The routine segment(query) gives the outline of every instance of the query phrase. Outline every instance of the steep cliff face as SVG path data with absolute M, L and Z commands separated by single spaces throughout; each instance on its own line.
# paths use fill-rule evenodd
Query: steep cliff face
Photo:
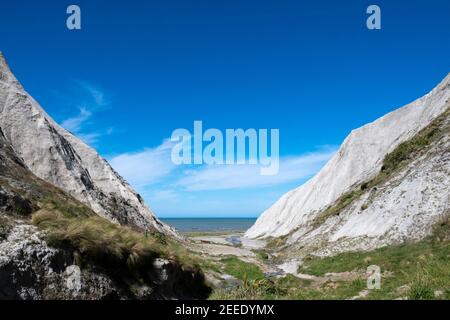
M 147 236 L 99 217 L 86 206 L 53 185 L 35 176 L 17 155 L 15 150 L 0 130 L 0 299 L 151 299 L 206 298 L 211 290 L 205 284 L 202 272 L 191 266 L 186 265 L 176 257 L 170 247 L 170 239 L 164 240 L 161 235 Z M 158 241 L 165 241 L 161 245 Z
M 177 236 L 173 229 L 159 221 L 145 204 L 142 199 L 111 167 L 97 152 L 69 132 L 59 126 L 22 87 L 9 68 L 4 58 L 0 52 L 0 126 L 6 139 L 14 149 L 17 155 L 31 172 L 40 178 L 51 183 L 65 191 L 94 210 L 97 214 L 114 222 L 132 226 L 142 229 L 153 229 L 173 236 Z
M 450 102 L 447 102 L 447 110 L 427 127 L 411 139 L 400 145 L 384 159 L 382 168 L 375 177 L 357 186 L 319 214 L 315 219 L 300 226 L 287 236 L 285 245 L 287 256 L 298 258 L 307 254 L 326 256 L 348 251 L 366 251 L 390 245 L 398 245 L 423 239 L 432 234 L 433 230 L 441 223 L 450 217 Z
M 300 187 L 286 194 L 270 208 L 264 212 L 252 227 L 246 232 L 246 236 L 252 238 L 289 236 L 289 243 L 309 243 L 309 237 L 315 242 L 322 238 L 319 234 L 334 231 L 329 235 L 331 240 L 346 238 L 359 239 L 376 235 L 380 237 L 388 232 L 399 229 L 398 234 L 393 238 L 397 240 L 416 230 L 419 236 L 425 232 L 420 228 L 433 222 L 427 220 L 428 215 L 435 216 L 443 209 L 448 191 L 448 180 L 444 179 L 439 186 L 441 177 L 448 171 L 448 149 L 442 149 L 440 154 L 432 158 L 437 164 L 433 166 L 427 161 L 421 162 L 410 168 L 414 173 L 407 173 L 395 183 L 403 185 L 400 189 L 393 190 L 380 199 L 379 207 L 374 200 L 363 214 L 352 216 L 346 224 L 340 225 L 338 221 L 343 222 L 341 214 L 318 229 L 316 224 L 319 216 L 343 196 L 378 175 L 386 156 L 402 143 L 415 136 L 449 108 L 450 92 L 450 74 L 433 91 L 418 100 L 352 132 L 345 140 L 338 152 L 316 176 Z M 430 197 L 420 196 L 421 188 L 432 190 Z M 415 230 L 406 227 L 413 220 L 417 222 Z M 413 210 L 405 209 L 410 206 L 414 206 L 414 202 L 422 203 Z M 429 179 L 427 177 L 435 176 L 437 180 Z M 428 214 L 421 215 L 422 210 Z M 413 183 L 405 182 L 414 179 Z M 421 224 L 420 220 L 428 221 Z M 317 233 L 311 233 L 313 228 Z

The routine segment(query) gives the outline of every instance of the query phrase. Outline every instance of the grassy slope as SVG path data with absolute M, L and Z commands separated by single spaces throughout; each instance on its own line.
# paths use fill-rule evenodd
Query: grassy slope
M 223 265 L 223 272 L 230 275 L 242 280 L 248 280 L 252 281 L 257 280 L 264 279 L 264 275 L 261 271 L 257 266 L 247 262 L 242 261 L 236 257 L 232 256 L 221 259 L 220 261 Z
M 364 273 L 368 266 L 373 265 L 379 266 L 383 274 L 381 289 L 369 291 L 368 299 L 393 299 L 403 297 L 407 297 L 411 299 L 433 299 L 435 290 L 443 292 L 441 298 L 450 299 L 450 217 L 437 226 L 434 235 L 420 242 L 396 246 L 385 247 L 369 252 L 355 252 L 343 253 L 336 256 L 324 258 L 310 258 L 299 271 L 305 273 L 321 276 L 329 272 L 339 272 L 354 271 Z
M 450 217 L 446 217 L 436 227 L 433 235 L 421 242 L 381 248 L 370 252 L 351 252 L 325 258 L 309 257 L 298 272 L 321 277 L 328 273 L 338 273 L 351 272 L 359 275 L 359 279 L 337 280 L 328 279 L 320 282 L 300 279 L 291 275 L 280 278 L 266 279 L 257 266 L 242 261 L 235 257 L 221 260 L 225 265 L 223 271 L 242 280 L 242 284 L 238 288 L 226 289 L 216 289 L 210 299 L 238 299 L 242 300 L 253 299 L 346 299 L 354 297 L 367 288 L 365 274 L 368 266 L 373 265 L 379 266 L 382 273 L 381 288 L 377 290 L 369 290 L 363 299 L 394 299 L 398 298 L 419 299 L 450 299 Z M 435 297 L 435 292 L 440 294 Z
M 133 286 L 153 282 L 149 278 L 153 265 L 154 259 L 159 257 L 169 259 L 175 268 L 179 268 L 184 271 L 192 272 L 192 282 L 187 292 L 196 288 L 208 289 L 203 285 L 204 279 L 199 266 L 201 259 L 191 253 L 180 243 L 165 237 L 162 233 L 154 232 L 142 233 L 125 226 L 114 224 L 100 217 L 87 207 L 56 187 L 38 178 L 29 171 L 15 155 L 13 150 L 0 133 L 0 188 L 6 191 L 17 199 L 9 210 L 0 212 L 0 238 L 18 221 L 33 224 L 44 232 L 50 245 L 64 250 L 73 255 L 75 263 L 84 268 L 94 268 L 116 279 L 126 286 Z M 23 209 L 24 204 L 28 204 L 27 210 Z M 205 296 L 203 291 L 199 296 Z

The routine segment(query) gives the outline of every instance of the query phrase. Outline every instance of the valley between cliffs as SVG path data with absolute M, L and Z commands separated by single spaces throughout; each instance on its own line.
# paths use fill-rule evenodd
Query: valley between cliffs
M 0 299 L 13 300 L 73 299 L 92 300 L 115 299 L 205 299 L 211 291 L 194 256 L 183 245 L 183 240 L 174 230 L 157 219 L 140 197 L 111 167 L 97 152 L 57 124 L 25 90 L 13 74 L 1 52 L 0 54 Z
M 357 299 L 450 299 L 450 75 L 433 90 L 419 100 L 353 132 L 346 140 L 337 155 L 309 182 L 284 196 L 258 219 L 254 226 L 244 234 L 235 235 L 241 242 L 227 242 L 231 235 L 197 237 L 193 239 L 197 251 L 210 256 L 217 265 L 211 274 L 226 288 L 214 291 L 213 298 Z M 334 179 L 338 184 L 340 172 L 335 178 L 329 174 L 337 168 L 354 168 L 346 171 L 347 176 L 359 177 L 330 202 L 328 188 L 334 184 L 322 184 L 321 179 Z M 383 284 L 379 290 L 367 290 L 367 283 L 373 267 L 380 271 L 380 277 Z M 394 132 L 397 138 L 390 142 L 382 138 Z M 320 203 L 329 203 L 311 211 L 308 206 Z M 233 282 L 238 281 L 241 285 L 233 287 Z M 355 152 L 367 150 L 359 156 Z
M 182 235 L 158 219 L 126 181 L 93 149 L 59 126 L 25 90 L 13 74 L 4 58 L 0 53 L 0 299 L 77 299 L 90 300 L 113 299 L 432 299 L 450 299 L 450 74 L 427 95 L 351 133 L 333 159 L 310 181 L 285 195 L 259 218 L 255 225 L 244 233 Z M 371 265 L 378 268 L 382 285 L 376 290 L 368 289 L 367 282 L 373 274 L 369 272 Z

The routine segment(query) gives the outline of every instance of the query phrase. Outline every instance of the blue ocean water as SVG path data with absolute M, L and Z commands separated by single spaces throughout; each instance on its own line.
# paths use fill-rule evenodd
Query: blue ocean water
M 210 232 L 233 231 L 241 232 L 245 231 L 253 225 L 257 218 L 161 218 L 160 220 L 169 225 L 175 228 L 181 232 Z

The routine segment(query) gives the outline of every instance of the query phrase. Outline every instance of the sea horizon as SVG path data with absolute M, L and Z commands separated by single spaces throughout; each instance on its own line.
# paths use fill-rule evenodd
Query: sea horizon
M 225 231 L 234 232 L 244 232 L 253 225 L 257 218 L 253 217 L 237 217 L 235 218 L 225 217 L 174 217 L 172 218 L 160 218 L 161 221 L 173 227 L 180 232 L 221 232 Z

